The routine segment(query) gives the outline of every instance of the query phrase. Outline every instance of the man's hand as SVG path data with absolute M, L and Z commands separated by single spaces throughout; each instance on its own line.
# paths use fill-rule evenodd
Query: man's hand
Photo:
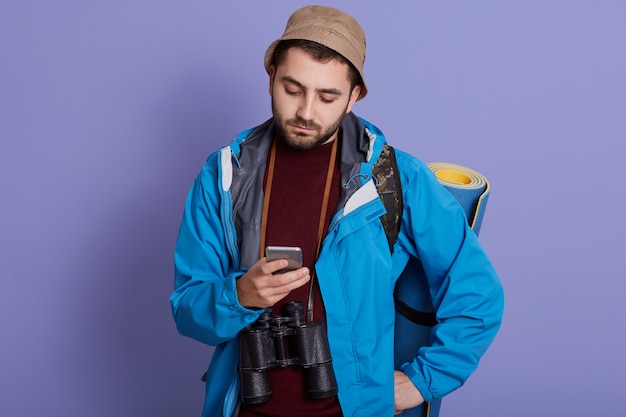
M 287 266 L 287 260 L 283 259 L 267 262 L 265 258 L 261 258 L 241 277 L 236 281 L 237 292 L 240 304 L 245 307 L 250 308 L 264 308 L 273 306 L 277 302 L 289 294 L 289 292 L 306 284 L 310 279 L 310 273 L 309 269 L 305 267 L 279 274 L 273 275 L 273 273 Z
M 407 375 L 400 371 L 394 371 L 394 393 L 395 409 L 394 414 L 399 414 L 404 410 L 416 407 L 424 402 L 424 400 L 420 392 L 410 380 Z

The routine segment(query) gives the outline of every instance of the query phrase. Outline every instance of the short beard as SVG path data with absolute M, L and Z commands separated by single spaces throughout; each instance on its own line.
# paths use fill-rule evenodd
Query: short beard
M 325 143 L 339 130 L 347 111 L 348 106 L 347 104 L 340 117 L 318 136 L 314 137 L 312 141 L 305 141 L 299 140 L 300 135 L 288 135 L 286 132 L 285 126 L 293 124 L 319 130 L 321 126 L 309 121 L 303 119 L 297 118 L 286 120 L 282 120 L 277 114 L 274 103 L 273 96 L 272 98 L 272 110 L 273 114 L 279 134 L 283 137 L 288 145 L 295 149 L 302 150 L 309 150 L 320 146 Z

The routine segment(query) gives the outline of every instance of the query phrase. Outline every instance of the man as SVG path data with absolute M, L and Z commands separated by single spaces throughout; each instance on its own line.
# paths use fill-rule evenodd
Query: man
M 329 7 L 313 6 L 297 10 L 290 18 L 282 37 L 270 45 L 265 55 L 273 117 L 261 125 L 243 132 L 228 146 L 210 155 L 189 194 L 175 253 L 175 289 L 170 300 L 179 333 L 216 347 L 208 372 L 203 416 L 390 416 L 442 396 L 459 387 L 474 369 L 499 327 L 502 311 L 502 291 L 498 278 L 456 200 L 440 186 L 428 168 L 420 160 L 396 150 L 397 169 L 402 183 L 404 210 L 398 239 L 391 251 L 380 218 L 385 212 L 372 177 L 372 170 L 386 141 L 380 129 L 351 113 L 355 102 L 368 94 L 363 75 L 365 36 L 359 24 L 345 13 Z M 265 312 L 280 318 L 286 305 L 300 301 L 308 313 L 307 323 L 322 322 L 325 330 L 322 344 L 328 343 L 334 374 L 327 377 L 331 383 L 336 380 L 337 391 L 312 396 L 307 368 L 289 363 L 251 374 L 262 379 L 272 398 L 259 401 L 242 398 L 242 389 L 254 391 L 259 387 L 242 377 L 239 340 L 242 334 L 261 334 L 254 329 Z M 428 345 L 415 352 L 415 359 L 394 370 L 394 286 L 400 274 L 411 274 L 411 260 L 421 259 L 438 322 Z M 263 255 L 266 245 L 301 246 L 303 267 L 283 273 L 286 260 L 267 261 Z M 264 339 L 250 349 L 261 352 L 273 341 Z M 296 356 L 294 347 L 287 347 L 287 356 Z

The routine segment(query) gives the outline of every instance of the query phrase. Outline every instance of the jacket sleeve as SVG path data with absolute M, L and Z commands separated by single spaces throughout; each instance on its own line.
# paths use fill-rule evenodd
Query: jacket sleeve
M 496 272 L 473 231 L 469 226 L 463 210 L 454 197 L 442 187 L 428 167 L 417 159 L 401 153 L 398 158 L 402 177 L 405 208 L 400 240 L 407 251 L 421 260 L 428 282 L 430 293 L 439 323 L 432 329 L 430 345 L 420 348 L 414 360 L 403 365 L 402 369 L 420 391 L 426 401 L 442 397 L 461 386 L 477 367 L 480 359 L 490 345 L 500 326 L 504 303 L 503 290 Z
M 258 317 L 259 311 L 249 310 L 239 304 L 236 289 L 236 279 L 244 273 L 234 264 L 232 253 L 228 250 L 226 225 L 233 220 L 222 218 L 223 208 L 221 202 L 224 197 L 219 191 L 217 163 L 219 159 L 215 153 L 207 161 L 192 186 L 187 199 L 175 250 L 175 287 L 170 299 L 173 314 L 179 333 L 210 345 L 216 345 L 236 337 L 239 331 Z

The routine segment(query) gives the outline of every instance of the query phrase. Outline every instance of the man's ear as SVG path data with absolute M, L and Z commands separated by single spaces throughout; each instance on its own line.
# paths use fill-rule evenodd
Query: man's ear
M 361 92 L 361 87 L 360 85 L 356 85 L 352 90 L 350 96 L 349 102 L 346 110 L 346 114 L 347 114 L 351 111 L 354 104 L 355 104 L 359 97 Z
M 271 97 L 273 91 L 273 87 L 275 72 L 276 72 L 275 65 L 271 64 L 269 68 L 269 93 Z

